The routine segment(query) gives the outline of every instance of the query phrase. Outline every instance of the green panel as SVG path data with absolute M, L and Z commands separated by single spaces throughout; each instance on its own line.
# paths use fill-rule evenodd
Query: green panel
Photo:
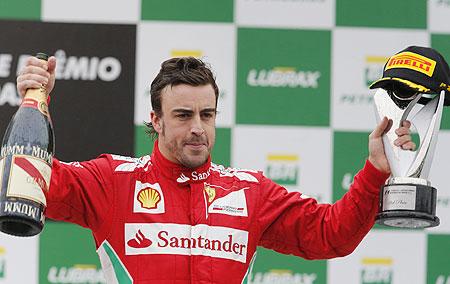
M 448 261 L 448 257 L 450 250 L 450 235 L 428 235 L 427 266 L 427 272 L 426 270 L 427 278 L 427 284 L 443 284 L 450 283 L 450 266 Z
M 212 152 L 212 160 L 214 163 L 223 165 L 227 167 L 230 166 L 231 148 L 231 129 L 229 128 L 216 128 L 216 140 L 215 145 Z
M 241 28 L 238 32 L 238 53 L 236 119 L 237 123 L 248 124 L 297 125 L 329 126 L 330 101 L 330 53 L 331 35 L 330 31 L 261 29 Z
M 427 0 L 379 0 L 375 1 L 371 0 L 336 0 L 336 26 L 371 27 L 408 28 L 415 29 L 426 29 L 427 25 Z
M 348 190 L 350 185 L 353 181 L 354 176 L 363 168 L 368 156 L 368 140 L 369 132 L 334 132 L 334 139 L 333 162 L 333 203 L 340 199 Z M 374 228 L 378 229 L 393 230 L 399 230 L 389 227 L 375 224 Z
M 134 152 L 136 157 L 140 157 L 152 153 L 154 141 L 146 132 L 147 127 L 144 125 L 136 125 L 135 128 L 135 141 L 134 146 L 135 151 Z
M 267 249 L 259 248 L 258 247 L 256 260 L 248 283 L 257 284 L 264 283 L 281 283 L 285 284 L 306 283 L 322 284 L 327 282 L 327 262 L 324 260 L 318 260 L 312 261 L 289 255 L 283 255 Z
M 142 0 L 142 12 L 141 16 L 143 20 L 159 20 L 182 21 L 195 21 L 218 22 L 233 22 L 233 0 L 217 0 L 213 1 L 207 0 Z
M 226 166 L 230 166 L 231 146 L 231 129 L 227 128 L 216 128 L 216 142 L 214 148 L 212 152 L 212 158 L 213 162 Z M 146 132 L 146 127 L 143 125 L 136 125 L 135 128 L 135 156 L 138 157 L 152 153 L 154 141 L 148 135 Z
M 431 46 L 439 52 L 444 57 L 448 64 L 450 64 L 450 35 L 448 34 L 432 34 L 431 37 Z M 450 107 L 444 107 L 443 116 L 442 115 L 441 125 L 441 129 L 450 129 Z
M 43 232 L 40 236 L 39 273 L 39 284 L 50 283 L 54 284 L 87 283 L 105 283 L 105 281 L 96 252 L 93 238 L 89 230 L 73 224 L 56 222 L 47 222 Z
M 355 132 L 335 132 L 334 135 L 333 172 L 333 202 L 335 202 L 341 198 L 348 190 L 354 176 L 359 170 L 363 168 L 365 161 L 368 156 L 368 137 L 369 133 Z
M 23 19 L 36 20 L 40 20 L 41 16 L 41 0 L 0 0 L 0 19 Z

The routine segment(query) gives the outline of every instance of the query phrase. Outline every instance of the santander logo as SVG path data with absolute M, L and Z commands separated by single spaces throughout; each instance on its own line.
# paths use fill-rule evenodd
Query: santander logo
M 149 247 L 152 243 L 152 242 L 150 239 L 146 238 L 144 234 L 140 231 L 142 230 L 138 230 L 138 231 L 135 235 L 135 237 L 131 239 L 127 242 L 128 246 L 132 247 L 133 248 L 145 248 Z
M 125 240 L 128 240 L 125 246 L 125 255 L 148 255 L 153 254 L 166 255 L 170 254 L 175 255 L 199 255 L 227 259 L 244 263 L 247 261 L 248 237 L 248 232 L 241 230 L 228 227 L 214 226 L 210 226 L 206 224 L 198 224 L 193 226 L 188 224 L 162 223 L 127 223 L 125 226 Z

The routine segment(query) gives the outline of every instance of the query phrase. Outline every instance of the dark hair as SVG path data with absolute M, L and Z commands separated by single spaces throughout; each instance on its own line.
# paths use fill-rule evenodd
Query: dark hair
M 214 89 L 216 100 L 216 108 L 219 94 L 219 90 L 212 72 L 210 66 L 201 60 L 193 57 L 182 57 L 180 58 L 172 58 L 165 61 L 161 64 L 161 69 L 151 84 L 150 93 L 152 109 L 158 117 L 162 117 L 161 96 L 162 90 L 167 86 L 174 86 L 182 84 L 186 84 L 192 86 L 201 86 L 210 84 Z M 156 138 L 157 134 L 151 123 L 152 122 L 143 122 L 147 127 L 146 131 L 151 137 Z

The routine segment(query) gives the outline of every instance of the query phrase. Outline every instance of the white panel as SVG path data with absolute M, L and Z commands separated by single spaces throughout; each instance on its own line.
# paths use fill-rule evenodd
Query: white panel
M 236 22 L 241 26 L 281 27 L 293 27 L 291 28 L 306 27 L 329 28 L 334 26 L 335 16 L 335 0 L 311 1 L 296 1 L 274 0 L 237 0 L 235 3 Z
M 427 17 L 428 21 L 428 30 L 432 32 L 443 32 L 450 33 L 450 1 L 446 0 L 427 0 L 428 9 L 428 13 Z
M 39 240 L 37 236 L 24 238 L 11 236 L 0 232 L 0 283 L 16 284 L 19 283 L 38 283 L 38 250 Z
M 439 218 L 441 223 L 438 227 L 426 230 L 431 233 L 450 233 L 450 197 L 449 174 L 449 164 L 450 150 L 448 146 L 450 143 L 450 130 L 442 130 L 439 134 L 436 148 L 429 178 L 431 185 L 437 189 L 437 195 L 438 199 L 436 213 Z
M 69 0 L 42 0 L 42 20 L 47 21 L 99 23 L 136 23 L 140 18 L 141 1 L 137 0 L 130 0 L 126 1 L 116 0 L 97 0 L 93 1 L 89 0 L 79 0 L 75 1 Z
M 426 248 L 427 245 L 426 234 L 420 231 L 386 231 L 372 230 L 353 253 L 348 256 L 331 260 L 328 263 L 328 284 L 343 284 L 379 283 L 400 284 L 408 283 L 421 284 L 425 284 L 426 272 L 426 259 L 427 255 Z
M 232 163 L 233 167 L 246 168 L 259 170 L 263 170 L 265 175 L 273 179 L 283 179 L 289 183 L 285 186 L 290 190 L 297 190 L 310 196 L 315 197 L 322 203 L 331 201 L 331 131 L 327 128 L 295 127 L 249 126 L 237 126 L 234 130 L 232 141 Z M 294 172 L 297 176 L 291 176 Z M 283 185 L 283 181 L 278 183 Z
M 135 101 L 135 124 L 140 125 L 145 121 L 149 121 L 150 105 L 149 88 L 152 81 L 159 71 L 162 62 L 172 57 L 189 56 L 199 57 L 211 65 L 214 74 L 220 91 L 220 96 L 218 106 L 217 126 L 230 126 L 234 123 L 235 95 L 235 29 L 234 25 L 219 23 L 215 24 L 154 22 L 144 22 L 138 25 L 137 44 L 136 90 Z
M 368 90 L 369 82 L 381 78 L 385 61 L 391 56 L 409 46 L 414 45 L 429 46 L 429 35 L 424 31 L 411 30 L 348 28 L 338 28 L 333 32 L 332 61 L 332 125 L 334 129 L 344 130 L 372 131 L 376 125 L 373 100 L 373 95 L 376 90 Z

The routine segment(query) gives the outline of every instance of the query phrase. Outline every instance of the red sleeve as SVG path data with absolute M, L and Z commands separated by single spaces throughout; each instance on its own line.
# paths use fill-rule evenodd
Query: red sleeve
M 47 201 L 46 216 L 56 220 L 72 222 L 91 229 L 97 232 L 107 217 L 112 215 L 110 211 L 113 207 L 114 193 L 112 185 L 112 172 L 109 159 L 107 155 L 103 155 L 98 158 L 90 161 L 82 162 L 63 163 L 54 158 L 49 192 L 47 196 Z
M 366 161 L 364 168 L 355 176 L 354 181 L 349 190 L 342 198 L 334 204 L 318 204 L 315 199 L 302 197 L 299 193 L 293 192 L 289 193 L 285 189 L 265 177 L 262 181 L 262 187 L 264 192 L 259 219 L 263 232 L 259 245 L 286 254 L 293 254 L 308 259 L 324 259 L 348 255 L 354 250 L 373 226 L 376 214 L 378 212 L 379 190 L 389 176 L 378 171 L 370 162 Z

